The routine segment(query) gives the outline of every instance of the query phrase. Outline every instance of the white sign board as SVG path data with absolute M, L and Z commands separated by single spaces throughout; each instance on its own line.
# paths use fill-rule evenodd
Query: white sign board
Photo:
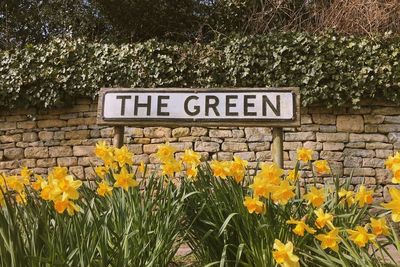
M 226 88 L 216 89 L 166 89 L 153 88 L 149 89 L 102 89 L 100 94 L 98 120 L 100 124 L 118 125 L 140 125 L 144 126 L 153 125 L 202 125 L 231 126 L 252 125 L 265 127 L 270 126 L 297 126 L 299 122 L 299 96 L 297 88 L 287 88 L 283 89 L 273 88 L 240 88 L 230 89 Z

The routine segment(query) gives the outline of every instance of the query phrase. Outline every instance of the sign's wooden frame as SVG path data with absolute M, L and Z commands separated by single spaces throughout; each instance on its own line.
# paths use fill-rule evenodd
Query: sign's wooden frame
M 220 126 L 230 127 L 234 126 L 239 127 L 241 126 L 246 127 L 296 127 L 300 126 L 300 95 L 299 88 L 295 87 L 275 88 L 267 87 L 265 88 L 101 88 L 99 95 L 97 117 L 97 124 L 101 125 L 122 126 L 136 126 L 140 127 L 163 126 L 170 127 L 193 126 L 211 127 Z M 282 120 L 278 119 L 268 120 L 261 120 L 247 119 L 243 120 L 233 119 L 229 119 L 217 120 L 219 119 L 202 120 L 184 119 L 174 120 L 170 118 L 162 120 L 156 119 L 140 119 L 136 120 L 130 119 L 104 119 L 103 115 L 104 95 L 108 92 L 123 92 L 127 91 L 136 92 L 206 92 L 243 92 L 250 91 L 248 92 L 260 91 L 258 90 L 274 92 L 290 92 L 293 94 L 294 116 L 291 120 Z

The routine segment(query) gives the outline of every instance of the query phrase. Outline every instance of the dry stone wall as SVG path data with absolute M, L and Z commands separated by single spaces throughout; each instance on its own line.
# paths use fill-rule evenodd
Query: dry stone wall
M 389 172 L 384 169 L 384 160 L 400 148 L 400 107 L 387 103 L 376 101 L 366 101 L 361 109 L 342 108 L 333 110 L 320 107 L 302 108 L 301 127 L 284 129 L 284 164 L 287 169 L 294 167 L 297 148 L 303 146 L 314 150 L 314 159 L 324 159 L 329 160 L 334 171 L 341 176 L 347 177 L 352 173 L 355 178 L 351 181 L 355 185 L 365 179 L 365 183 L 374 188 L 380 197 L 387 198 L 388 188 L 392 186 Z M 15 173 L 23 166 L 31 167 L 37 173 L 47 173 L 49 169 L 58 165 L 68 167 L 72 173 L 81 178 L 93 175 L 92 166 L 100 163 L 94 156 L 93 151 L 95 144 L 101 140 L 112 141 L 113 128 L 96 125 L 97 102 L 86 99 L 79 99 L 70 107 L 45 111 L 27 110 L 0 111 L 0 172 Z M 271 128 L 245 128 L 241 127 L 223 128 L 183 127 L 178 128 L 151 127 L 145 128 L 126 127 L 125 142 L 135 155 L 135 163 L 143 161 L 153 168 L 158 162 L 155 156 L 158 144 L 168 141 L 181 152 L 189 148 L 201 153 L 203 160 L 219 159 L 228 160 L 237 155 L 249 161 L 254 168 L 258 161 L 271 161 Z

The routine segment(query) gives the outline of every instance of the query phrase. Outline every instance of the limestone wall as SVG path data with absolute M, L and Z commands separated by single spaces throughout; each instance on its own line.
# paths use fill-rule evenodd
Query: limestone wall
M 384 160 L 400 148 L 400 108 L 388 103 L 366 102 L 361 109 L 342 108 L 331 110 L 321 107 L 302 108 L 301 125 L 298 129 L 285 129 L 284 144 L 285 168 L 293 168 L 297 148 L 303 146 L 315 150 L 314 159 L 326 159 L 330 161 L 336 173 L 347 176 L 352 172 L 355 178 L 352 183 L 357 184 L 365 177 L 366 184 L 376 188 L 379 195 L 386 197 L 387 188 L 391 186 L 390 175 L 384 168 Z M 89 176 L 93 173 L 91 166 L 99 163 L 93 155 L 94 145 L 100 140 L 112 141 L 113 128 L 96 125 L 96 115 L 97 103 L 87 99 L 80 99 L 71 107 L 46 111 L 28 110 L 0 111 L 0 172 L 17 172 L 22 165 L 31 168 L 38 173 L 46 173 L 48 169 L 57 165 L 69 167 L 72 172 L 79 177 Z M 220 128 L 184 127 L 172 129 L 160 127 L 144 128 L 126 127 L 125 142 L 134 153 L 136 162 L 144 161 L 152 166 L 158 163 L 155 154 L 158 144 L 168 141 L 177 147 L 179 151 L 190 148 L 202 153 L 203 159 L 214 159 L 227 160 L 236 155 L 251 162 L 251 166 L 255 166 L 257 161 L 271 161 L 271 130 L 267 128 Z

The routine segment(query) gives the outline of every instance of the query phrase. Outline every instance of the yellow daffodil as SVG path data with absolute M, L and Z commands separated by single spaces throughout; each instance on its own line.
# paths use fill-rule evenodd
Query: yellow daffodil
M 145 173 L 145 165 L 143 161 L 141 161 L 139 167 L 138 166 L 138 170 L 143 176 Z
M 29 180 L 33 173 L 32 171 L 27 168 L 29 167 L 24 166 L 21 170 L 20 175 L 24 178 Z
M 246 208 L 248 209 L 249 213 L 253 213 L 260 214 L 264 212 L 265 208 L 265 206 L 263 202 L 259 200 L 258 196 L 255 196 L 254 198 L 247 196 L 246 195 L 244 202 L 243 202 Z
M 98 184 L 98 187 L 96 191 L 98 195 L 105 197 L 103 196 L 107 195 L 111 195 L 112 193 L 113 188 L 105 181 L 103 180 L 102 182 Z
M 162 174 L 162 175 L 171 176 L 171 177 L 174 176 L 175 173 L 180 171 L 182 170 L 182 166 L 181 162 L 173 158 L 169 161 L 165 162 L 164 165 L 161 166 Z
M 292 170 L 291 170 L 288 172 L 287 179 L 288 180 L 293 183 L 293 182 L 297 181 L 298 177 L 299 177 L 299 173 L 295 171 L 295 169 L 294 169 Z
M 295 188 L 295 187 L 290 184 L 287 180 L 282 180 L 279 186 L 276 186 L 272 193 L 272 199 L 282 205 L 286 205 L 289 200 L 295 196 L 295 193 L 293 192 Z
M 25 205 L 27 202 L 26 197 L 26 193 L 24 192 L 19 192 L 15 197 L 16 203 L 21 205 Z
M 304 195 L 303 198 L 306 200 L 308 200 L 308 204 L 312 204 L 313 206 L 317 208 L 321 206 L 324 203 L 325 199 L 325 195 L 324 190 L 323 188 L 319 189 L 318 189 L 315 187 L 311 187 L 310 190 L 310 192 Z
M 226 179 L 226 177 L 230 175 L 230 164 L 228 163 L 230 162 L 213 160 L 210 165 L 211 168 L 214 176 L 224 179 Z
M 58 181 L 58 186 L 62 193 L 62 198 L 65 199 L 70 199 L 75 200 L 79 198 L 79 194 L 77 190 L 82 184 L 82 181 L 78 180 L 74 180 L 73 176 L 69 175 L 68 174 L 65 178 Z
M 398 152 L 393 156 L 389 156 L 387 160 L 385 161 L 385 165 L 387 169 L 392 170 L 393 165 L 396 164 L 400 164 L 400 153 Z
M 276 185 L 269 183 L 268 184 L 268 179 L 257 176 L 254 177 L 254 182 L 249 187 L 253 189 L 255 195 L 260 196 L 262 196 L 266 198 L 269 198 L 270 194 L 276 186 Z
M 370 226 L 372 233 L 378 236 L 379 235 L 389 235 L 389 227 L 387 226 L 385 218 L 380 218 L 376 219 L 374 218 L 370 218 Z
M 322 208 L 318 208 L 320 209 L 314 211 L 314 212 L 317 217 L 315 223 L 316 227 L 319 229 L 321 229 L 327 225 L 331 227 L 332 228 L 334 228 L 333 223 L 332 225 L 333 215 L 329 213 L 325 213 Z
M 105 179 L 105 177 L 109 169 L 107 168 L 109 167 L 103 166 L 96 166 L 95 168 L 95 172 L 97 176 L 101 179 Z
M 293 243 L 289 241 L 285 244 L 283 244 L 280 240 L 276 239 L 275 238 L 273 247 L 274 251 L 272 252 L 273 256 L 273 257 L 277 263 L 284 267 L 298 267 L 300 266 L 299 261 L 299 257 L 293 254 L 293 250 L 294 248 Z
M 174 154 L 176 151 L 176 149 L 167 142 L 168 143 L 159 146 L 157 151 L 156 155 L 160 161 L 164 163 L 168 161 L 170 161 L 174 158 Z
M 113 159 L 114 157 L 113 152 L 114 148 L 109 146 L 103 141 L 96 144 L 95 153 L 95 155 L 99 158 L 103 160 L 104 164 L 108 166 L 112 165 Z
M 349 191 L 343 188 L 341 188 L 338 194 L 338 195 L 340 199 L 340 203 L 342 204 L 347 203 L 348 206 L 352 206 L 350 205 L 354 204 L 354 193 L 353 191 Z
M 47 185 L 47 183 L 42 176 L 35 174 L 35 179 L 37 180 L 31 183 L 32 188 L 36 191 L 39 191 Z
M 245 175 L 247 164 L 248 166 L 248 162 L 246 160 L 242 160 L 241 158 L 234 156 L 234 160 L 231 162 L 230 167 L 230 175 L 234 178 L 237 183 L 240 183 L 243 179 Z
M 311 160 L 312 160 L 312 156 L 313 152 L 311 149 L 307 149 L 303 147 L 298 149 L 297 150 L 297 160 L 301 161 L 305 163 L 306 163 Z
M 358 202 L 359 207 L 361 207 L 361 208 L 365 206 L 365 204 L 371 204 L 373 201 L 373 190 L 367 190 L 367 188 L 363 185 L 361 185 L 358 191 L 355 196 L 355 201 Z
M 336 252 L 338 252 L 338 243 L 340 243 L 340 239 L 341 240 L 338 234 L 339 233 L 337 228 L 334 228 L 326 234 L 320 234 L 316 235 L 316 239 L 320 241 L 321 241 L 321 246 L 324 250 L 325 249 L 329 248 Z
M 115 148 L 114 151 L 114 161 L 117 162 L 120 167 L 124 166 L 126 164 L 132 165 L 133 163 L 133 155 L 126 146 L 122 146 L 121 148 Z
M 127 191 L 131 187 L 135 187 L 139 184 L 138 183 L 134 178 L 134 174 L 133 173 L 129 173 L 126 167 L 122 167 L 120 173 L 114 175 L 115 180 L 114 187 L 120 187 Z
M 55 179 L 60 180 L 64 178 L 68 175 L 68 169 L 66 167 L 62 167 L 58 166 L 56 168 L 55 166 L 49 174 L 50 179 L 54 178 Z
M 54 207 L 58 213 L 62 214 L 66 210 L 69 215 L 72 216 L 76 213 L 74 212 L 78 212 L 82 209 L 72 201 L 68 200 L 63 200 L 59 199 L 61 200 L 56 200 L 54 203 Z
M 197 177 L 198 171 L 196 166 L 188 166 L 188 168 L 186 170 L 186 174 L 189 179 L 193 180 Z
M 29 180 L 25 179 L 21 176 L 10 176 L 6 177 L 6 187 L 7 185 L 8 189 L 13 190 L 19 193 L 23 192 L 25 188 L 25 186 L 29 184 Z
M 325 160 L 318 160 L 313 163 L 315 169 L 318 174 L 328 174 L 330 172 L 330 168 L 327 161 Z
M 293 230 L 294 233 L 299 236 L 304 236 L 305 231 L 306 231 L 311 234 L 313 234 L 317 231 L 316 230 L 309 226 L 302 220 L 296 220 L 291 218 L 291 219 L 286 222 L 288 224 L 292 224 L 296 225 L 294 229 Z
M 392 220 L 395 222 L 400 222 L 400 190 L 396 188 L 393 187 L 389 189 L 389 193 L 390 195 L 392 200 L 390 202 L 381 204 L 381 205 L 387 209 L 390 209 L 392 212 Z
M 392 183 L 399 184 L 400 182 L 400 163 L 397 163 L 392 166 L 392 172 L 393 176 L 392 179 Z
M 365 247 L 366 244 L 370 241 L 371 241 L 375 240 L 376 236 L 373 234 L 369 234 L 367 230 L 363 227 L 359 226 L 357 226 L 356 225 L 355 230 L 348 229 L 346 230 L 349 235 L 350 235 L 349 239 L 354 242 L 357 246 L 361 247 Z
M 275 185 L 279 185 L 280 181 L 281 181 L 281 177 L 284 173 L 284 170 L 280 168 L 279 167 L 276 163 L 272 163 L 268 164 L 262 163 L 261 166 L 261 170 L 257 173 L 256 177 L 258 177 L 266 180 L 267 183 Z
M 195 152 L 191 149 L 186 149 L 184 153 L 181 157 L 182 162 L 185 164 L 191 165 L 192 166 L 196 166 L 200 164 L 201 155 L 199 153 Z

